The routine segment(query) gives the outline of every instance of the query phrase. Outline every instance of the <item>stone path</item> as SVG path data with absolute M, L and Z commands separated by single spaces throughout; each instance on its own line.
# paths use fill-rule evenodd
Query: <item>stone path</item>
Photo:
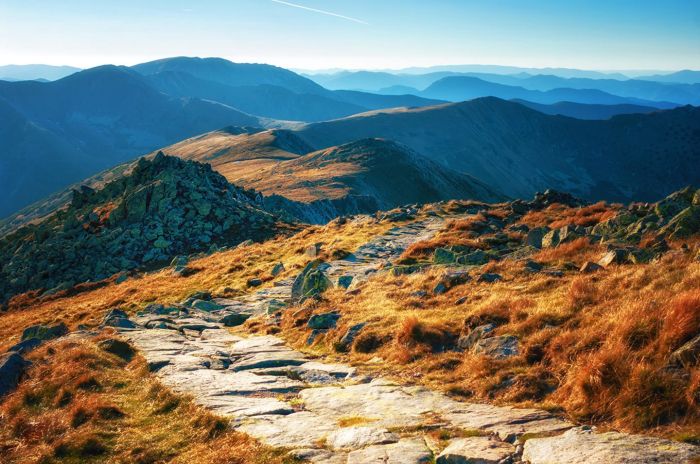
M 285 280 L 275 286 L 235 300 L 189 300 L 184 305 L 167 308 L 156 306 L 121 327 L 122 334 L 134 343 L 163 382 L 174 390 L 193 395 L 198 403 L 231 420 L 234 427 L 272 446 L 289 448 L 297 457 L 318 463 L 358 464 L 387 463 L 406 464 L 435 462 L 440 463 L 513 463 L 526 459 L 533 464 L 601 462 L 612 463 L 642 462 L 667 463 L 685 462 L 700 454 L 697 447 L 658 439 L 620 434 L 597 434 L 569 423 L 545 411 L 459 402 L 424 387 L 399 385 L 383 378 L 369 378 L 359 374 L 350 366 L 326 363 L 288 348 L 281 339 L 271 336 L 237 337 L 227 331 L 220 320 L 233 314 L 260 314 L 289 301 L 292 281 Z M 325 271 L 334 281 L 343 276 L 351 276 L 354 281 L 365 279 L 387 260 L 397 257 L 409 244 L 429 237 L 442 225 L 440 218 L 431 219 L 395 228 L 364 246 L 347 259 L 329 263 Z M 465 437 L 452 440 L 441 454 L 426 431 L 431 429 L 463 430 Z M 524 447 L 515 445 L 517 438 L 525 434 L 536 434 L 549 437 L 528 440 Z

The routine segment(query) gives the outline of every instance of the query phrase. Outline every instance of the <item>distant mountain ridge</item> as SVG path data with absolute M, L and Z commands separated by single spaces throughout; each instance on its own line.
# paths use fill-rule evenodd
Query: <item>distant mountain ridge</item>
M 80 68 L 69 66 L 56 66 L 40 64 L 32 64 L 28 65 L 0 65 L 0 80 L 22 81 L 29 80 L 43 80 L 50 81 L 57 80 L 75 73 L 81 71 Z

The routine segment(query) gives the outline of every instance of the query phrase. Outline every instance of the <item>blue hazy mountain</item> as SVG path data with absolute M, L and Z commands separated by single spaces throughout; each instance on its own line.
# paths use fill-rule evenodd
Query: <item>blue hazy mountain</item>
M 695 84 L 700 84 L 700 71 L 692 70 L 683 70 L 667 74 L 657 74 L 644 76 L 640 76 L 636 79 L 643 80 L 670 83 Z
M 193 135 L 228 125 L 250 126 L 259 124 L 259 119 L 222 104 L 196 99 L 185 99 L 170 97 L 153 88 L 144 77 L 128 68 L 112 66 L 104 66 L 80 72 L 54 82 L 0 82 L 0 96 L 2 116 L 0 127 L 0 181 L 3 188 L 0 216 L 4 216 L 33 201 L 86 176 L 159 147 Z
M 552 104 L 543 104 L 531 102 L 524 100 L 514 99 L 513 101 L 545 114 L 566 116 L 578 119 L 595 120 L 609 119 L 614 116 L 625 114 L 641 114 L 654 112 L 659 110 L 658 108 L 647 106 L 628 104 L 607 105 L 574 103 L 565 101 Z
M 68 66 L 56 66 L 40 64 L 33 64 L 29 65 L 0 65 L 0 80 L 14 81 L 33 80 L 42 80 L 51 81 L 63 78 L 81 70 L 79 68 Z
M 528 89 L 522 86 L 515 86 L 500 84 L 469 76 L 450 76 L 439 80 L 419 94 L 425 97 L 453 101 L 463 101 L 482 97 L 493 96 L 503 99 L 520 99 L 538 103 L 549 104 L 565 101 L 578 103 L 611 105 L 620 104 L 636 104 L 661 108 L 671 108 L 679 105 L 669 102 L 653 101 L 630 97 L 623 97 L 595 89 L 556 88 L 544 91 Z

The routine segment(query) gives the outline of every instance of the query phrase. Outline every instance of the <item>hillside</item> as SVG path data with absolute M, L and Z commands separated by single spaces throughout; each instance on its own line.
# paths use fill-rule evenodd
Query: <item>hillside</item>
M 151 160 L 141 159 L 128 174 L 108 183 L 98 191 L 85 186 L 74 191 L 70 206 L 40 223 L 22 229 L 0 240 L 0 253 L 4 264 L 0 273 L 0 300 L 5 301 L 14 294 L 30 290 L 53 293 L 68 289 L 80 282 L 105 279 L 116 273 L 169 262 L 174 256 L 208 250 L 213 246 L 234 245 L 247 239 L 260 240 L 275 232 L 275 218 L 262 210 L 256 202 L 254 193 L 233 186 L 207 165 L 165 156 L 161 152 Z
M 125 68 L 107 66 L 83 71 L 53 82 L 0 82 L 0 95 L 5 112 L 15 113 L 14 122 L 25 126 L 28 132 L 3 130 L 0 142 L 4 155 L 0 163 L 0 172 L 12 174 L 0 205 L 0 217 L 4 217 L 26 205 L 87 176 L 160 147 L 197 134 L 232 124 L 237 125 L 256 126 L 260 124 L 258 119 L 221 104 L 195 99 L 180 99 L 167 96 L 152 88 L 141 76 Z M 39 130 L 42 135 L 36 137 L 31 134 Z
M 315 148 L 332 147 L 363 138 L 380 137 L 398 142 L 447 167 L 465 172 L 511 197 L 525 197 L 549 187 L 572 192 L 587 199 L 628 200 L 653 200 L 683 186 L 700 182 L 700 174 L 695 166 L 700 158 L 700 108 L 686 107 L 644 115 L 623 115 L 604 121 L 587 121 L 542 114 L 518 104 L 493 98 L 484 98 L 462 103 L 398 111 L 378 111 L 339 120 L 307 125 L 295 133 Z
M 610 105 L 583 104 L 564 101 L 549 105 L 515 99 L 513 101 L 520 104 L 545 114 L 566 116 L 578 119 L 595 120 L 600 120 L 609 119 L 614 116 L 625 114 L 643 114 L 658 111 L 658 108 L 646 106 L 628 104 Z

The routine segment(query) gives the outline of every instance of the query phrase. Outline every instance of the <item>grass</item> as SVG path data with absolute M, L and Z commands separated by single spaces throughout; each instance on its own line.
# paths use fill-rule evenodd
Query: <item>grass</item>
M 0 404 L 0 451 L 4 463 L 89 463 L 93 462 L 140 463 L 170 462 L 175 463 L 285 463 L 284 451 L 264 447 L 250 437 L 230 430 L 226 421 L 207 412 L 186 397 L 173 394 L 148 373 L 145 361 L 138 356 L 129 362 L 101 350 L 97 344 L 102 336 L 91 339 L 76 339 L 54 342 L 33 352 L 29 357 L 33 362 L 26 380 Z
M 473 281 L 436 296 L 432 291 L 444 271 L 436 267 L 410 275 L 394 276 L 387 273 L 374 275 L 353 295 L 337 289 L 326 293 L 321 301 L 306 306 L 304 311 L 285 313 L 281 335 L 295 346 L 351 363 L 378 374 L 393 376 L 406 383 L 421 383 L 464 399 L 538 407 L 562 412 L 572 420 L 636 432 L 648 432 L 668 436 L 697 436 L 700 429 L 700 370 L 695 366 L 669 367 L 670 354 L 700 332 L 700 263 L 693 258 L 699 244 L 691 239 L 688 252 L 683 252 L 680 242 L 670 243 L 674 250 L 655 263 L 632 265 L 616 265 L 592 274 L 581 275 L 576 269 L 586 261 L 599 259 L 605 250 L 583 238 L 530 256 L 547 267 L 562 269 L 563 277 L 527 272 L 519 261 L 508 259 L 489 263 L 473 273 L 488 271 L 501 274 L 504 280 L 491 284 Z M 455 350 L 455 341 L 477 326 L 489 323 L 496 324 L 495 335 L 516 335 L 520 344 L 520 355 L 500 360 Z M 435 247 L 476 240 L 472 225 L 484 219 L 477 215 L 465 222 L 451 222 L 431 240 L 411 247 L 402 258 L 426 259 Z M 610 209 L 601 204 L 586 208 L 549 207 L 540 215 L 524 216 L 531 225 L 552 225 L 564 220 L 582 224 L 608 218 Z M 332 310 L 342 313 L 337 328 L 318 338 L 312 347 L 305 347 L 305 320 L 312 314 Z M 367 324 L 348 352 L 337 353 L 333 348 L 349 327 L 360 322 Z M 427 297 L 415 297 L 417 290 L 426 291 Z
M 323 243 L 321 258 L 328 258 L 331 254 L 355 250 L 360 245 L 390 228 L 392 224 L 368 219 L 340 224 L 333 222 L 324 226 L 310 226 L 290 236 L 285 233 L 274 239 L 264 242 L 216 253 L 191 260 L 189 266 L 200 270 L 189 277 L 174 277 L 170 268 L 130 278 L 121 284 L 115 284 L 116 275 L 107 281 L 82 285 L 71 291 L 44 298 L 39 297 L 30 292 L 16 297 L 10 302 L 9 311 L 0 317 L 0 351 L 19 341 L 23 329 L 34 324 L 64 321 L 72 330 L 81 325 L 96 326 L 109 308 L 118 307 L 128 310 L 136 310 L 152 302 L 167 304 L 180 301 L 196 291 L 207 290 L 218 296 L 234 296 L 247 292 L 247 281 L 252 278 L 262 278 L 264 285 L 270 285 L 275 281 L 296 275 L 311 258 L 303 253 L 310 244 Z M 277 262 L 283 262 L 286 270 L 273 278 L 270 273 Z

